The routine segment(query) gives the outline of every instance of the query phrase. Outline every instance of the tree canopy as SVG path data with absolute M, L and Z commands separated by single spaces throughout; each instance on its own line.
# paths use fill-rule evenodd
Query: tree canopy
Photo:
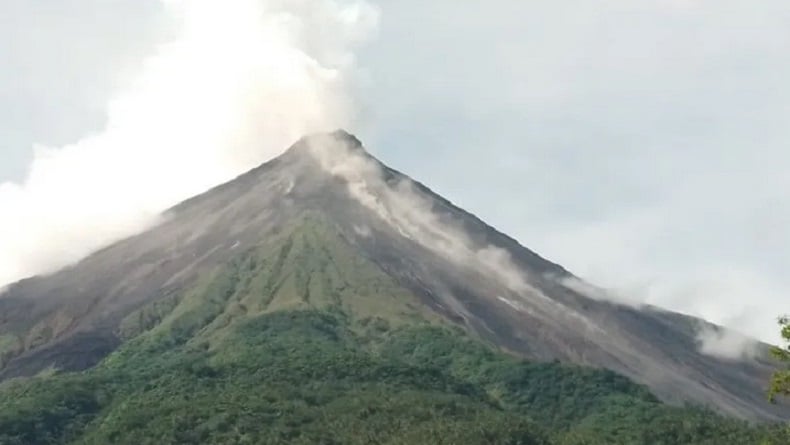
M 80 373 L 58 373 L 0 385 L 0 445 L 201 444 L 462 444 L 607 445 L 646 443 L 664 445 L 786 444 L 777 427 L 752 425 L 699 408 L 666 406 L 644 387 L 612 372 L 555 363 L 529 363 L 501 353 L 459 330 L 427 324 L 394 326 L 385 319 L 352 320 L 340 314 L 321 311 L 282 311 L 249 318 L 215 334 L 185 338 L 185 325 L 175 325 L 136 337 L 92 370 Z
M 773 355 L 786 364 L 784 369 L 779 370 L 773 375 L 770 387 L 769 394 L 770 400 L 775 400 L 777 396 L 790 396 L 790 317 L 786 316 L 780 318 L 779 323 L 781 327 L 781 334 L 784 344 L 773 348 Z

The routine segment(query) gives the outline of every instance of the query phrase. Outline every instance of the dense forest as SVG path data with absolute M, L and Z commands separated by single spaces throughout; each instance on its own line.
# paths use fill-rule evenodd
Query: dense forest
M 0 388 L 0 445 L 66 444 L 430 444 L 554 444 L 558 445 L 607 444 L 787 444 L 782 428 L 750 425 L 695 407 L 672 407 L 662 404 L 647 389 L 613 373 L 555 363 L 527 363 L 498 352 L 460 330 L 428 323 L 393 326 L 381 317 L 353 320 L 341 312 L 307 310 L 274 312 L 253 317 L 204 341 L 183 334 L 195 327 L 188 324 L 172 324 L 136 337 L 94 369 L 85 372 L 42 375 L 32 379 L 5 382 Z

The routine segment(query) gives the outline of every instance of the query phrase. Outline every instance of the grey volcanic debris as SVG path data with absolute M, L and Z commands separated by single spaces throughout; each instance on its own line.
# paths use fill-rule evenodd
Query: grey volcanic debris
M 343 240 L 417 296 L 427 309 L 465 327 L 509 353 L 536 360 L 558 360 L 611 369 L 647 385 L 668 403 L 703 403 L 729 415 L 758 420 L 786 419 L 790 414 L 787 406 L 766 403 L 763 388 L 773 367 L 762 344 L 753 356 L 727 360 L 700 353 L 696 338 L 700 320 L 654 308 L 635 308 L 593 298 L 563 282 L 572 275 L 562 267 L 548 261 L 399 172 L 385 166 L 366 151 L 353 135 L 339 131 L 303 138 L 281 156 L 226 183 L 169 209 L 158 226 L 101 250 L 77 264 L 48 276 L 31 278 L 10 286 L 0 298 L 0 336 L 19 339 L 0 351 L 0 379 L 36 373 L 50 366 L 76 371 L 92 366 L 123 342 L 118 330 L 121 319 L 146 304 L 172 296 L 239 252 L 279 232 L 306 214 L 319 218 L 340 234 Z

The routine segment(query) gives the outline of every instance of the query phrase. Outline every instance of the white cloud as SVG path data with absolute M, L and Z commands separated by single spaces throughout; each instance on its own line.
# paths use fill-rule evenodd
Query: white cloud
M 727 329 L 719 329 L 708 326 L 700 328 L 697 337 L 700 352 L 707 355 L 728 360 L 733 360 L 752 359 L 758 355 L 758 343 L 753 339 L 733 330 Z
M 63 147 L 37 147 L 34 160 L 23 184 L 0 183 L 0 284 L 58 268 L 119 237 L 126 236 L 155 222 L 156 215 L 167 207 L 269 159 L 305 133 L 347 124 L 353 117 L 348 81 L 354 73 L 353 47 L 377 27 L 378 10 L 362 0 L 278 1 L 270 0 L 163 0 L 167 10 L 179 25 L 175 39 L 159 46 L 144 62 L 137 76 L 108 102 L 106 128 Z
M 617 292 L 597 286 L 573 276 L 560 277 L 558 282 L 567 288 L 581 295 L 600 301 L 608 301 L 631 306 L 638 307 L 646 302 L 640 301 L 632 295 L 627 293 L 623 295 Z

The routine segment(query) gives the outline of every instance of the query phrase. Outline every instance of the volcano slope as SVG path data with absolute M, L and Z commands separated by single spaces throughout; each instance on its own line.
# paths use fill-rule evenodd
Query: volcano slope
M 53 275 L 31 278 L 8 287 L 0 300 L 0 444 L 69 443 L 576 443 L 756 443 L 766 440 L 782 443 L 780 427 L 751 426 L 744 421 L 778 421 L 790 418 L 789 407 L 765 402 L 765 386 L 773 367 L 765 345 L 756 345 L 752 355 L 729 360 L 700 353 L 699 332 L 718 328 L 697 319 L 649 307 L 635 308 L 592 298 L 568 271 L 546 260 L 402 174 L 381 164 L 350 134 L 340 131 L 303 138 L 279 157 L 231 181 L 170 209 L 153 229 L 114 244 Z

